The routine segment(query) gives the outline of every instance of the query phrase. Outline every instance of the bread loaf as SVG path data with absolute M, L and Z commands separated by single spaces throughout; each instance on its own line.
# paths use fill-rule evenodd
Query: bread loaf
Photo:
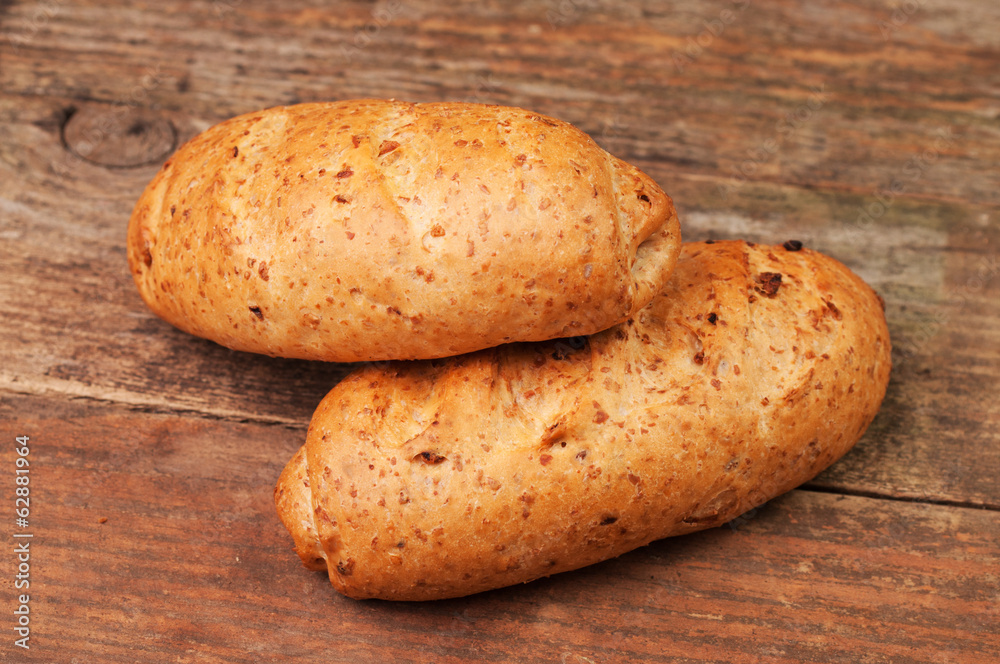
M 283 471 L 275 492 L 278 511 L 307 567 L 327 570 L 334 587 L 351 597 L 420 600 L 460 596 L 569 570 L 610 558 L 660 538 L 719 525 L 817 475 L 858 441 L 880 407 L 890 372 L 890 341 L 878 295 L 843 265 L 816 252 L 735 242 L 686 244 L 673 278 L 658 297 L 629 321 L 589 338 L 505 346 L 452 359 L 361 368 L 333 389 L 315 412 L 305 444 Z
M 235 349 L 288 357 L 346 362 L 443 357 L 520 340 L 538 340 L 593 333 L 616 324 L 642 308 L 664 285 L 679 253 L 680 230 L 672 202 L 649 177 L 599 148 L 587 135 L 564 122 L 515 108 L 459 103 L 414 104 L 376 99 L 275 108 L 234 118 L 201 133 L 177 151 L 148 186 L 135 207 L 128 230 L 128 262 L 141 295 L 154 312 L 177 327 Z

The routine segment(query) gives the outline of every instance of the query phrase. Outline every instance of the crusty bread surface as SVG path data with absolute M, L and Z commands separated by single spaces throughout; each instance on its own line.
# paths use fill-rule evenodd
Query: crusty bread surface
M 128 261 L 142 298 L 157 315 L 183 330 L 233 348 L 277 356 L 345 362 L 451 356 L 512 341 L 532 341 L 592 333 L 611 327 L 643 308 L 664 285 L 680 251 L 679 225 L 672 201 L 648 176 L 602 150 L 584 133 L 564 122 L 516 108 L 460 103 L 417 104 L 379 100 L 355 100 L 274 108 L 233 118 L 203 132 L 181 147 L 155 176 L 133 209 L 128 232 Z
M 878 295 L 838 261 L 796 245 L 762 246 L 739 242 L 685 244 L 672 280 L 650 304 L 625 323 L 590 337 L 501 347 L 444 360 L 391 363 L 359 369 L 332 390 L 314 413 L 305 444 L 284 469 L 274 494 L 278 510 L 306 566 L 327 570 L 335 589 L 352 597 L 421 600 L 460 596 L 570 570 L 616 556 L 657 539 L 719 525 L 812 478 L 854 446 L 878 411 L 890 374 L 890 340 Z

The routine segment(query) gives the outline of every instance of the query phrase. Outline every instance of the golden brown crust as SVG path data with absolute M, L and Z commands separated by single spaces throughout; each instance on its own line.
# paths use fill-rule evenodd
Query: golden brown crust
M 722 242 L 686 244 L 674 275 L 662 294 L 630 321 L 586 339 L 510 345 L 457 358 L 363 368 L 331 390 L 314 415 L 303 450 L 287 467 L 276 490 L 281 517 L 296 541 L 297 551 L 315 568 L 325 558 L 334 587 L 351 597 L 419 600 L 459 596 L 573 569 L 618 555 L 659 538 L 717 526 L 817 475 L 858 441 L 880 407 L 890 372 L 890 341 L 878 296 L 839 262 L 812 251 Z
M 227 120 L 192 139 L 169 160 L 147 188 L 133 211 L 128 234 L 128 262 L 142 297 L 155 313 L 182 329 L 232 348 L 280 356 L 337 361 L 429 358 L 453 355 L 513 341 L 531 341 L 598 332 L 623 320 L 648 303 L 666 281 L 679 253 L 680 231 L 672 202 L 648 176 L 601 150 L 588 136 L 566 123 L 515 108 L 455 103 L 419 104 L 373 100 L 279 107 Z

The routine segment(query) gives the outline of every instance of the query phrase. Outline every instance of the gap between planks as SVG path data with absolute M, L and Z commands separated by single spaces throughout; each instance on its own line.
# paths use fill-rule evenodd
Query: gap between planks
M 164 415 L 192 415 L 203 419 L 284 427 L 303 432 L 308 428 L 308 422 L 295 418 L 256 416 L 241 411 L 225 409 L 204 409 L 191 405 L 179 404 L 168 399 L 146 398 L 137 398 L 133 391 L 91 387 L 82 384 L 62 381 L 47 383 L 43 381 L 35 381 L 11 380 L 9 375 L 0 373 L 0 399 L 5 395 L 51 398 L 63 397 L 69 400 L 86 401 L 123 407 L 132 411 Z
M 10 386 L 9 376 L 0 373 L 0 383 L 8 383 L 0 388 L 0 399 L 5 395 L 52 398 L 61 396 L 73 401 L 86 401 L 126 408 L 131 411 L 161 415 L 190 416 L 210 420 L 284 427 L 303 434 L 308 429 L 308 422 L 293 418 L 255 416 L 242 412 L 223 409 L 211 410 L 176 404 L 166 399 L 136 399 L 134 393 L 124 390 L 103 389 L 96 393 L 86 393 L 86 386 L 61 382 L 59 386 L 71 389 L 57 389 L 51 385 L 46 386 L 39 382 L 27 383 L 14 381 L 25 389 L 15 389 Z M 981 503 L 924 496 L 907 495 L 815 484 L 811 481 L 792 489 L 808 492 L 956 508 L 1000 512 L 1000 503 Z
M 1000 503 L 975 503 L 964 501 L 913 495 L 894 494 L 868 490 L 854 489 L 807 483 L 798 487 L 796 489 L 818 493 L 885 500 L 897 502 L 933 505 L 937 506 L 1000 512 Z

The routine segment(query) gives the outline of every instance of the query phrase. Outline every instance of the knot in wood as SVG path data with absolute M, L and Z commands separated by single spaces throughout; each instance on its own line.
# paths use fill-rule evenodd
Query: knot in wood
M 88 104 L 71 111 L 63 127 L 63 138 L 66 148 L 75 155 L 91 163 L 112 168 L 129 168 L 158 163 L 164 160 L 173 150 L 176 144 L 176 132 L 170 121 L 149 109 L 132 107 L 127 105 L 99 104 Z

